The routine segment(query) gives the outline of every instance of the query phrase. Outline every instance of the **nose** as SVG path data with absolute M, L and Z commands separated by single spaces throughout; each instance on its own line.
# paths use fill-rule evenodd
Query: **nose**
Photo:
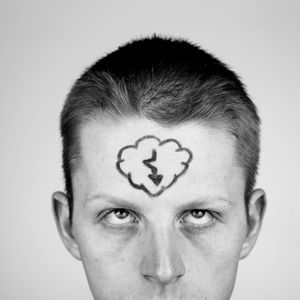
M 176 243 L 176 238 L 172 232 L 165 230 L 158 229 L 158 230 L 150 232 L 145 242 L 142 246 L 143 253 L 141 267 L 141 271 L 144 278 L 149 281 L 163 286 L 176 282 L 177 280 L 185 274 L 185 268 L 184 263 L 181 257 L 178 247 Z

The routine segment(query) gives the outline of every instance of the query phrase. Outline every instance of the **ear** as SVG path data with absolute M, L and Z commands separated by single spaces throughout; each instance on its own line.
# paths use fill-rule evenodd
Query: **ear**
M 266 199 L 265 192 L 261 189 L 257 189 L 252 192 L 248 202 L 247 213 L 247 234 L 245 240 L 243 244 L 242 249 L 240 256 L 240 259 L 247 257 L 253 248 L 256 242 L 262 223 L 266 207 Z
M 80 260 L 80 253 L 75 239 L 72 232 L 72 225 L 69 218 L 69 207 L 67 195 L 61 192 L 55 192 L 52 196 L 52 210 L 55 220 L 58 231 L 61 238 L 65 246 L 70 253 L 76 258 Z

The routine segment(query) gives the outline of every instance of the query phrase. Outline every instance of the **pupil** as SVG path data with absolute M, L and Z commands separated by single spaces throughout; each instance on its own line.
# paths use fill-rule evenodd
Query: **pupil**
M 192 213 L 192 216 L 196 218 L 200 218 L 203 217 L 204 213 L 204 211 L 200 210 L 192 210 L 191 215 Z
M 115 213 L 116 215 L 119 219 L 123 219 L 127 217 L 128 216 L 128 212 L 127 211 L 123 209 L 118 209 L 120 210 L 116 210 Z

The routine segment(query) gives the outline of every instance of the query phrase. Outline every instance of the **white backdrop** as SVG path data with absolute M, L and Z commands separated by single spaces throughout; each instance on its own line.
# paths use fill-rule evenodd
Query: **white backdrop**
M 300 27 L 300 2 L 296 0 L 202 1 L 168 1 L 158 0 L 114 1 L 110 0 L 88 1 L 28 1 L 1 0 L 0 5 L 0 134 L 1 141 L 0 154 L 1 205 L 0 213 L 0 300 L 21 300 L 92 299 L 81 264 L 69 255 L 59 239 L 50 210 L 51 192 L 63 188 L 58 120 L 64 98 L 72 83 L 90 63 L 129 39 L 146 35 L 154 32 L 184 37 L 200 45 L 222 59 L 240 74 L 259 109 L 263 121 L 261 166 L 257 185 L 267 191 L 268 206 L 263 228 L 256 247 L 250 257 L 241 262 L 233 300 L 300 299 L 299 277 L 300 265 L 300 199 L 299 195 L 300 145 L 300 103 L 299 94 L 300 65 L 299 61 L 300 47 L 299 31 Z

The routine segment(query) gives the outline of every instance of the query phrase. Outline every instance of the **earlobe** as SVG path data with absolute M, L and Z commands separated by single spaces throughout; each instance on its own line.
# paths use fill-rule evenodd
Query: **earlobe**
M 266 197 L 265 192 L 261 189 L 257 189 L 252 192 L 248 202 L 247 217 L 248 221 L 247 226 L 247 234 L 245 238 L 240 256 L 240 259 L 247 257 L 253 248 L 255 244 L 259 234 L 263 219 L 266 207 Z
M 75 239 L 72 232 L 72 225 L 69 219 L 69 208 L 68 199 L 65 193 L 59 192 L 55 192 L 52 196 L 52 210 L 55 220 L 58 231 L 61 238 L 65 246 L 70 253 L 76 258 L 80 260 L 80 253 Z

